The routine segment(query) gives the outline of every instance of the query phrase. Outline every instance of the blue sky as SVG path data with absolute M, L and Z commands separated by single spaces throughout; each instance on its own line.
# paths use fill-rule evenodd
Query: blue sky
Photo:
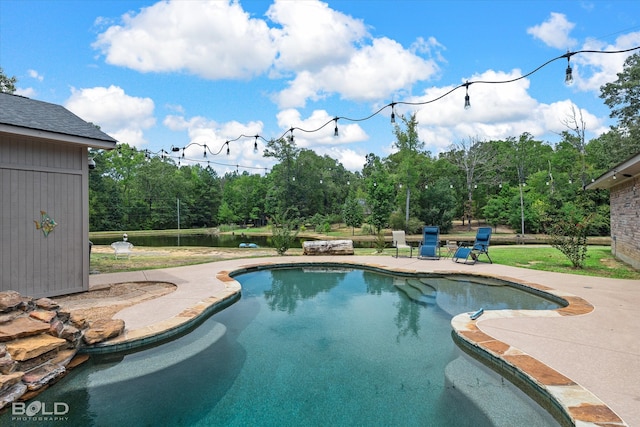
M 290 128 L 316 129 L 336 117 L 364 118 L 393 102 L 424 102 L 435 98 L 467 81 L 503 81 L 517 77 L 570 50 L 621 50 L 640 46 L 640 1 L 420 1 L 416 0 L 264 1 L 92 1 L 0 0 L 0 64 L 6 75 L 18 77 L 18 94 L 63 105 L 84 119 L 95 123 L 118 140 L 155 153 L 196 142 L 215 152 L 242 134 L 276 139 Z M 491 140 L 528 133 L 553 144 L 573 111 L 582 115 L 589 139 L 601 134 L 613 123 L 599 95 L 601 84 L 615 80 L 628 54 L 576 54 L 570 59 L 574 72 L 574 85 L 564 85 L 565 58 L 555 61 L 525 79 L 506 84 L 473 84 L 468 87 L 472 108 L 464 110 L 464 87 L 435 102 L 418 106 L 396 105 L 396 114 L 417 113 L 420 138 L 434 155 L 461 141 L 471 138 Z M 367 152 L 384 157 L 393 151 L 393 129 L 390 123 L 391 108 L 384 108 L 380 113 L 365 121 L 338 120 L 339 137 L 333 136 L 333 122 L 318 132 L 293 131 L 297 145 L 335 158 L 350 170 L 361 170 Z M 253 149 L 255 138 L 239 138 L 217 156 L 202 157 L 203 147 L 192 145 L 185 157 L 209 163 L 220 174 L 235 170 L 263 173 L 274 161 L 261 156 L 265 141 L 260 140 L 257 154 Z

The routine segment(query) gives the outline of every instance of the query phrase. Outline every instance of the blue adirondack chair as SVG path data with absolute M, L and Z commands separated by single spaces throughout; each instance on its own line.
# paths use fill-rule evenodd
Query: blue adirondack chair
M 439 227 L 437 226 L 424 226 L 423 229 L 423 237 L 420 245 L 418 254 L 418 258 L 423 259 L 440 259 L 440 253 Z
M 477 232 L 475 241 L 473 246 L 460 246 L 451 259 L 455 262 L 461 262 L 467 264 L 475 264 L 480 256 L 481 255 L 485 254 L 491 264 L 492 262 L 488 252 L 489 251 L 490 239 L 492 231 L 492 227 L 480 227 Z

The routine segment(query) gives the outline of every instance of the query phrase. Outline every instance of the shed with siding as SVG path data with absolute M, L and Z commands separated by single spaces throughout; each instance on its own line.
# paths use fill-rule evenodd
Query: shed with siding
M 610 193 L 610 220 L 612 253 L 617 258 L 629 264 L 635 268 L 640 270 L 640 153 L 638 153 L 608 171 L 586 186 L 587 189 L 608 189 Z
M 6 93 L 0 93 L 0 291 L 13 290 L 32 297 L 54 296 L 88 290 L 89 278 L 89 258 L 88 181 L 89 167 L 88 148 L 111 149 L 116 147 L 116 140 L 61 106 Z

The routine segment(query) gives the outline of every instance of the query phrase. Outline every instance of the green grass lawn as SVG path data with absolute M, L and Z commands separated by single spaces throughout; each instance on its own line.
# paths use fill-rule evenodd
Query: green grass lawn
M 640 279 L 640 272 L 617 260 L 611 254 L 610 246 L 589 245 L 585 265 L 583 269 L 574 269 L 568 259 L 558 250 L 546 245 L 497 245 L 493 244 L 489 250 L 494 263 L 531 269 L 603 277 L 630 279 Z M 180 253 L 182 248 L 165 248 L 172 252 L 172 256 L 156 256 L 152 254 L 132 257 L 132 260 L 115 260 L 111 257 L 92 253 L 92 269 L 105 273 L 110 272 L 160 268 L 216 261 L 222 259 L 262 256 L 268 256 L 262 251 L 260 255 L 242 250 L 238 251 L 231 248 L 214 248 L 226 254 L 220 257 L 204 253 Z M 335 228 L 327 234 L 316 233 L 312 230 L 305 230 L 298 235 L 318 239 L 325 237 L 350 239 L 352 238 L 363 241 L 374 241 L 374 236 L 357 229 L 353 238 L 351 228 L 345 227 Z M 191 230 L 133 231 L 129 232 L 130 238 L 136 235 L 154 234 L 160 232 L 166 235 L 214 233 L 216 229 L 189 229 Z M 270 227 L 241 229 L 244 234 L 271 235 Z M 473 240 L 476 232 L 459 231 L 449 237 L 456 240 Z M 372 249 L 360 249 L 355 250 L 356 255 L 371 255 L 375 253 Z M 102 232 L 94 235 L 112 235 L 117 238 L 121 237 L 121 232 Z M 301 255 L 302 249 L 290 249 L 286 255 Z M 386 249 L 380 256 L 389 256 L 396 250 Z
M 609 246 L 589 246 L 584 269 L 574 269 L 568 259 L 558 250 L 546 245 L 492 245 L 489 252 L 494 263 L 524 268 L 547 271 L 602 277 L 640 280 L 640 272 L 617 260 L 613 257 Z M 276 251 L 264 247 L 258 251 L 251 251 L 235 248 L 188 248 L 184 247 L 166 248 L 144 248 L 148 251 L 142 251 L 143 247 L 136 247 L 142 253 L 132 255 L 131 259 L 123 259 L 115 260 L 111 251 L 107 250 L 101 253 L 92 252 L 91 257 L 91 270 L 103 273 L 172 267 L 210 262 L 233 258 L 248 258 L 262 256 L 276 256 Z M 355 248 L 355 255 L 376 255 L 375 250 L 368 248 Z M 290 249 L 286 254 L 287 256 L 302 255 L 302 249 Z M 379 256 L 390 256 L 395 254 L 395 249 L 387 248 Z
M 594 276 L 627 279 L 640 279 L 640 271 L 636 270 L 614 258 L 609 246 L 589 246 L 584 268 L 580 269 L 573 268 L 570 261 L 558 250 L 548 246 L 526 246 L 510 245 L 508 246 L 492 246 L 489 252 L 494 263 L 512 266 L 548 271 Z

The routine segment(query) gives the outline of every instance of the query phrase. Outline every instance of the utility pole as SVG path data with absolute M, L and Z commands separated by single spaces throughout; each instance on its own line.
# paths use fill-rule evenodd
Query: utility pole
M 181 199 L 177 198 L 177 219 L 178 237 L 178 246 L 180 246 L 180 200 Z

